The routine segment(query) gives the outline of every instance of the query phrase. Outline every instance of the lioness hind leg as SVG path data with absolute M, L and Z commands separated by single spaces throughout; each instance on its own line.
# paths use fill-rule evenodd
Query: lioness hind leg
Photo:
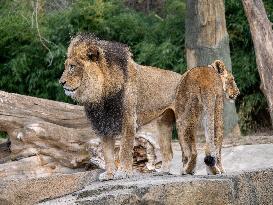
M 204 162 L 205 162 L 208 174 L 213 174 L 213 175 L 221 173 L 219 169 L 216 164 L 217 161 L 216 156 L 215 136 L 215 130 L 214 126 L 215 118 L 214 111 L 216 99 L 216 97 L 210 96 L 206 96 L 205 100 L 203 101 L 204 105 L 204 109 L 203 110 L 204 114 L 203 123 L 205 131 L 206 145 Z
M 206 170 L 208 175 L 212 175 L 221 174 L 221 171 L 219 167 L 218 168 L 217 159 L 217 154 L 216 157 L 211 155 L 209 150 L 211 150 L 207 147 L 209 147 L 208 143 L 206 143 L 205 150 L 205 156 L 204 161 L 206 165 Z
M 170 166 L 173 155 L 171 144 L 172 136 L 173 124 L 175 120 L 174 114 L 172 110 L 168 110 L 164 112 L 162 116 L 157 122 L 157 124 L 159 132 L 159 140 L 160 150 L 162 157 L 162 161 L 161 172 L 168 173 L 170 172 Z
M 222 147 L 223 137 L 223 132 L 224 128 L 223 121 L 223 97 L 221 96 L 217 96 L 215 106 L 215 119 L 214 123 L 215 127 L 215 138 L 216 152 L 216 156 L 217 162 L 216 164 L 219 169 L 220 169 L 221 173 L 225 173 L 225 169 L 223 168 L 222 161 L 221 151 Z
M 101 181 L 113 179 L 116 169 L 114 157 L 114 153 L 115 141 L 114 137 L 109 136 L 105 136 L 100 140 L 102 140 L 103 156 L 104 154 L 105 167 L 106 171 L 104 173 L 100 174 L 99 179 Z
M 197 152 L 196 148 L 195 135 L 193 126 L 189 126 L 186 130 L 184 135 L 180 141 L 181 148 L 183 156 L 182 157 L 183 165 L 183 169 L 181 173 L 182 174 L 194 174 L 195 172 L 197 157 Z M 179 132 L 181 133 L 180 130 Z
M 196 127 L 198 123 L 199 115 L 200 112 L 198 107 L 194 106 L 193 107 L 192 104 L 190 109 L 185 109 L 185 111 L 181 116 L 177 116 L 179 117 L 176 124 L 177 126 L 178 135 L 182 152 L 182 154 L 183 170 L 181 170 L 181 174 L 194 174 L 196 166 L 197 154 L 195 138 L 196 138 Z

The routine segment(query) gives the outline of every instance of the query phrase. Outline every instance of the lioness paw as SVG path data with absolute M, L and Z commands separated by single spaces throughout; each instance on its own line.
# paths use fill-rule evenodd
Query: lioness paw
M 194 175 L 195 174 L 195 170 L 191 170 L 191 171 L 184 169 L 182 169 L 180 173 L 182 175 Z
M 216 175 L 221 174 L 221 173 L 220 169 L 216 166 L 206 166 L 207 174 L 210 175 Z

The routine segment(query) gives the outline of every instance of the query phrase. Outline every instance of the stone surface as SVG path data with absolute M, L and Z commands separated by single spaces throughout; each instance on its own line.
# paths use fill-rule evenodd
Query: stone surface
M 227 173 L 239 171 L 245 171 L 253 169 L 259 169 L 268 167 L 273 166 L 273 144 L 258 144 L 256 145 L 244 145 L 227 147 L 222 149 L 222 156 L 224 168 L 225 168 Z M 173 174 L 179 174 L 182 163 L 182 159 L 180 147 L 177 143 L 173 144 L 174 156 L 172 161 L 171 172 Z M 204 175 L 206 174 L 205 165 L 203 162 L 204 158 L 204 153 L 203 149 L 198 149 L 198 157 L 196 174 Z
M 151 176 L 152 175 L 139 176 L 129 180 L 122 180 L 103 182 L 95 182 L 87 186 L 82 190 L 68 195 L 64 197 L 42 202 L 43 205 L 69 205 L 76 204 L 81 205 L 90 204 L 103 205 L 134 204 L 164 204 L 168 205 L 189 204 L 219 204 L 223 205 L 228 204 L 273 204 L 273 168 L 263 170 L 246 172 L 237 174 L 216 176 L 177 176 L 173 175 Z
M 6 180 L 1 180 L 0 185 L 0 205 L 8 204 L 21 205 L 28 205 L 36 203 L 43 200 L 47 198 L 52 198 L 64 195 L 79 190 L 96 179 L 98 175 L 98 170 L 94 170 L 90 172 L 82 172 L 71 174 L 62 174 L 53 176 L 37 178 Z
M 203 150 L 199 149 L 199 156 L 197 175 L 193 176 L 162 175 L 156 174 L 144 174 L 135 176 L 131 179 L 102 182 L 96 181 L 98 175 L 98 171 L 88 172 L 84 172 L 39 178 L 34 178 L 18 180 L 4 180 L 0 181 L 0 204 L 9 204 L 28 205 L 38 203 L 46 205 L 92 204 L 178 204 L 273 204 L 273 144 L 265 145 L 248 145 L 224 148 L 223 153 L 224 164 L 227 171 L 227 175 L 211 176 L 201 175 L 204 171 L 202 160 L 202 156 Z M 179 173 L 181 162 L 181 155 L 178 144 L 174 144 L 174 157 L 172 169 L 173 173 Z

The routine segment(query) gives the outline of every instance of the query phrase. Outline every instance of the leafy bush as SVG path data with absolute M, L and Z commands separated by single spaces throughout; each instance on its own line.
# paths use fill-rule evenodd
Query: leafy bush
M 38 11 L 38 25 L 42 40 L 39 37 L 35 19 L 35 5 L 31 5 L 30 1 L 23 1 L 24 3 L 16 1 L 4 1 L 4 5 L 0 10 L 0 89 L 2 90 L 56 100 L 71 102 L 64 94 L 62 88 L 58 84 L 58 79 L 61 75 L 65 58 L 66 51 L 70 38 L 77 33 L 83 31 L 91 32 L 104 39 L 113 40 L 125 43 L 129 45 L 135 55 L 136 61 L 145 64 L 153 65 L 170 69 L 176 68 L 177 72 L 186 68 L 182 54 L 183 46 L 183 15 L 185 4 L 178 1 L 171 1 L 167 4 L 164 19 L 153 13 L 146 16 L 142 13 L 134 11 L 124 6 L 121 1 L 103 1 L 77 0 L 68 8 L 61 10 L 45 10 L 47 1 L 41 1 Z
M 1 0 L 0 17 L 0 89 L 7 91 L 67 102 L 71 102 L 57 82 L 62 72 L 67 48 L 70 38 L 77 33 L 83 31 L 91 32 L 104 39 L 122 42 L 129 45 L 134 55 L 134 59 L 139 63 L 173 70 L 181 73 L 186 70 L 186 63 L 184 50 L 184 27 L 185 1 L 177 0 L 168 0 L 160 15 L 153 12 L 146 14 L 129 9 L 119 0 L 111 0 L 107 1 L 99 0 L 67 0 L 71 5 L 59 8 L 52 4 L 57 0 L 51 1 L 41 0 L 38 9 L 38 25 L 41 37 L 38 33 L 35 15 L 35 6 L 28 0 L 17 1 L 13 0 Z M 236 104 L 240 119 L 241 128 L 245 132 L 256 128 L 261 125 L 260 121 L 262 114 L 266 113 L 266 100 L 259 90 L 260 80 L 256 67 L 255 58 L 251 37 L 241 2 L 236 0 L 228 0 L 226 4 L 227 27 L 230 36 L 231 56 L 233 64 L 233 71 L 242 94 Z M 265 0 L 265 5 L 272 21 L 273 15 L 273 5 L 269 3 L 272 0 Z M 268 118 L 262 118 L 262 125 L 267 126 Z
M 241 130 L 245 133 L 256 130 L 261 127 L 270 127 L 270 123 L 269 114 L 267 110 L 267 105 L 265 96 L 260 92 L 260 79 L 256 65 L 254 48 L 249 27 L 243 8 L 241 1 L 231 0 L 226 2 L 226 13 L 227 27 L 230 39 L 231 56 L 234 74 L 241 93 L 236 104 L 240 120 Z M 269 19 L 273 20 L 273 5 L 269 4 L 270 0 L 264 0 Z

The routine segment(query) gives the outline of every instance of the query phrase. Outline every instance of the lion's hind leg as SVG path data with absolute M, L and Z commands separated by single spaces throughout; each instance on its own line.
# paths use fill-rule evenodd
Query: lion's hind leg
M 173 126 L 175 119 L 173 110 L 169 109 L 170 110 L 166 110 L 161 117 L 157 122 L 157 124 L 159 132 L 159 140 L 160 150 L 162 157 L 162 165 L 160 171 L 161 172 L 165 173 L 169 173 L 170 172 L 170 168 L 172 157 L 173 159 L 173 154 L 171 145 L 172 135 Z

